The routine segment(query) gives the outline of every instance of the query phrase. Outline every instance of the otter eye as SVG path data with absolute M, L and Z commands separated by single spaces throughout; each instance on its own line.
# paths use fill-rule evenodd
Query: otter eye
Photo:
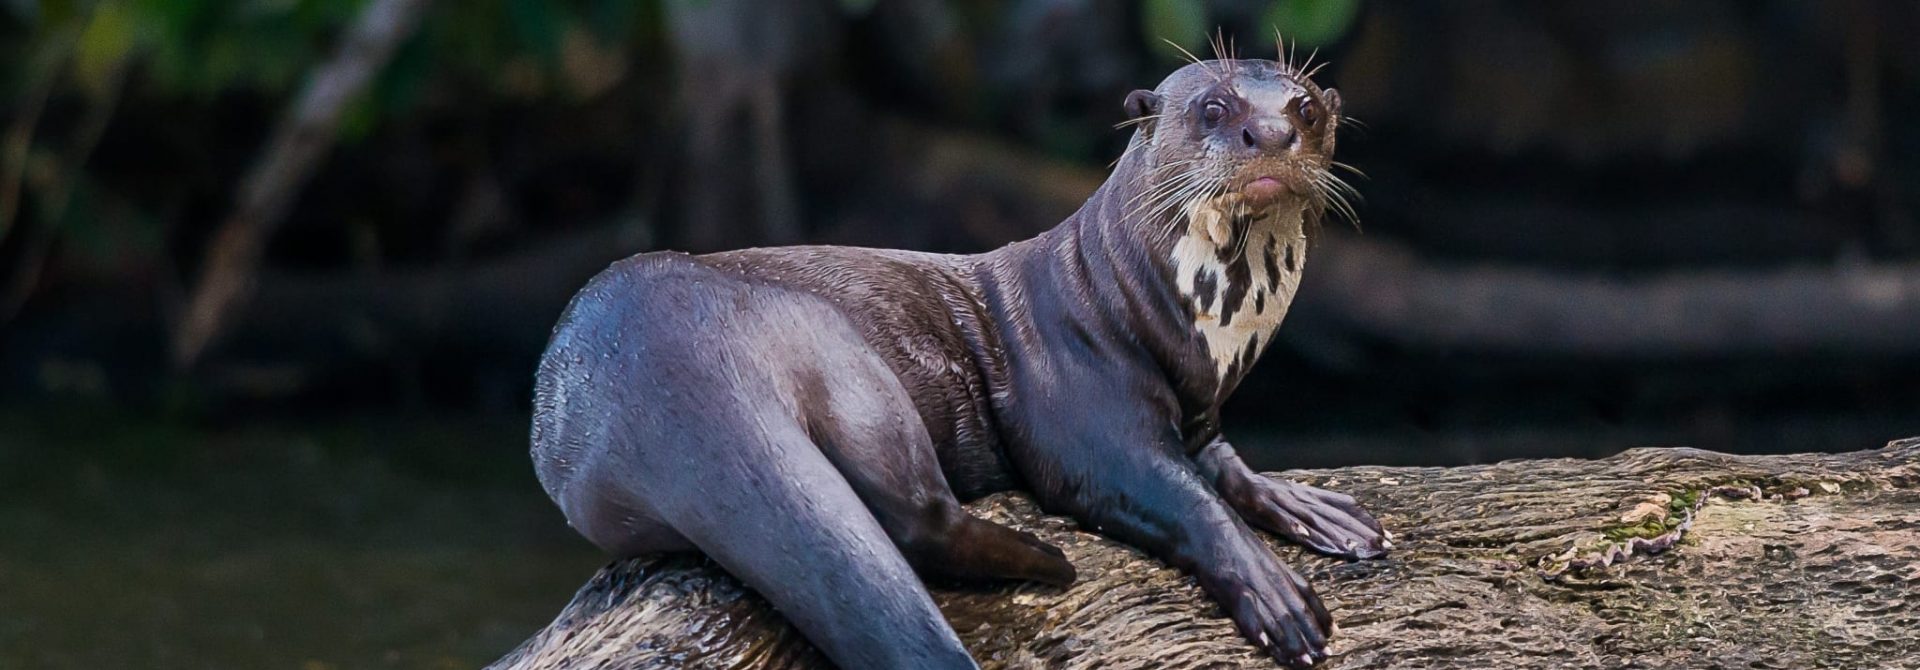
M 1319 122 L 1320 112 L 1319 107 L 1309 99 L 1303 98 L 1298 104 L 1297 113 L 1301 120 L 1309 126 L 1315 125 Z
M 1209 100 L 1203 108 L 1202 117 L 1208 126 L 1216 125 L 1226 117 L 1228 110 L 1225 104 L 1218 100 Z

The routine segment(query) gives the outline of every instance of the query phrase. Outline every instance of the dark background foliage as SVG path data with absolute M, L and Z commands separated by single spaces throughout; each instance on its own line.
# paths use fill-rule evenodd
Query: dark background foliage
M 1332 231 L 1280 339 L 1228 409 L 1229 433 L 1265 468 L 1368 462 L 1447 464 L 1523 456 L 1602 455 L 1635 445 L 1681 444 L 1744 452 L 1858 449 L 1920 431 L 1920 337 L 1899 327 L 1920 322 L 1920 64 L 1920 7 L 1898 0 L 1392 3 L 1358 0 L 666 1 L 0 0 L 0 511 L 0 532 L 22 542 L 0 560 L 43 605 L 70 602 L 90 575 L 136 567 L 96 557 L 186 534 L 112 620 L 161 640 L 87 649 L 73 625 L 99 613 L 86 608 L 0 618 L 0 664 L 185 666 L 199 647 L 235 663 L 468 664 L 497 653 L 558 604 L 592 559 L 557 524 L 525 473 L 523 429 L 533 360 L 568 293 L 609 261 L 635 252 L 814 242 L 973 252 L 1032 235 L 1069 213 L 1124 145 L 1120 103 L 1128 90 L 1151 86 L 1216 33 L 1246 57 L 1273 57 L 1276 26 L 1302 55 L 1315 52 L 1362 126 L 1341 139 L 1342 160 L 1364 170 L 1361 229 Z M 234 599 L 285 589 L 343 606 L 308 616 L 228 607 Z M 459 584 L 498 583 L 485 603 L 443 606 Z M 301 630 L 239 621 L 318 616 Z M 358 71 L 367 81 L 326 94 L 320 83 Z M 455 556 L 483 547 L 515 558 L 471 562 Z M 155 623 L 171 616 L 217 622 L 212 627 Z

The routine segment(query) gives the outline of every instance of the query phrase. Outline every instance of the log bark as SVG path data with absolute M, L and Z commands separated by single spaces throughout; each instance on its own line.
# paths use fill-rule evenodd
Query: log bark
M 1351 563 L 1310 555 L 1275 541 L 1276 550 L 1314 583 L 1339 623 L 1328 668 L 1920 667 L 1920 465 L 1920 437 L 1878 449 L 1836 454 L 1737 456 L 1684 448 L 1631 450 L 1603 460 L 1535 460 L 1453 468 L 1357 467 L 1276 475 L 1353 493 L 1400 538 L 1394 555 L 1384 560 Z M 934 587 L 936 601 L 984 668 L 1272 668 L 1234 630 L 1189 578 L 1132 550 L 1043 514 L 1025 497 L 1003 493 L 970 504 L 972 513 L 1033 532 L 1062 547 L 1080 570 L 1081 581 L 1066 589 L 1027 585 Z M 828 664 L 765 603 L 710 563 L 685 557 L 622 561 L 602 569 L 551 624 L 491 667 L 500 669 L 599 668 L 827 668 Z

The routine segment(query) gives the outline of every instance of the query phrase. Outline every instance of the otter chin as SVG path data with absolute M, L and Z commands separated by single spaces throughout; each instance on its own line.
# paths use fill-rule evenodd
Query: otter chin
M 579 291 L 556 326 L 536 377 L 531 449 L 541 483 L 575 529 L 616 557 L 699 551 L 759 592 L 840 668 L 977 668 L 919 578 L 1032 581 L 1068 588 L 1077 576 L 1069 555 L 1036 535 L 967 514 L 962 501 L 1022 487 L 1043 507 L 1191 573 L 1249 642 L 1282 663 L 1305 667 L 1326 658 L 1333 619 L 1307 582 L 1281 562 L 1254 528 L 1331 556 L 1377 558 L 1389 548 L 1380 524 L 1347 496 L 1259 474 L 1244 464 L 1221 431 L 1220 407 L 1271 341 L 1299 285 L 1314 229 L 1328 208 L 1345 211 L 1344 186 L 1330 171 L 1341 106 L 1337 92 L 1314 85 L 1303 66 L 1264 60 L 1197 61 L 1124 100 L 1134 134 L 1111 175 L 1077 212 L 1045 233 L 983 254 L 953 255 L 827 246 L 749 249 L 699 256 L 657 251 L 616 263 Z
M 1241 189 L 1249 204 L 1256 206 L 1262 206 L 1273 204 L 1290 190 L 1278 179 L 1268 176 L 1262 176 L 1253 180 Z

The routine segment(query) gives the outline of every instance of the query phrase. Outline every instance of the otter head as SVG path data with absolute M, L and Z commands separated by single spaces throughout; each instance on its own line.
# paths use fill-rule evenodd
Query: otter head
M 1351 190 L 1331 172 L 1336 130 L 1343 120 L 1339 93 L 1318 87 L 1301 68 L 1266 60 L 1218 60 L 1194 63 L 1174 72 L 1153 91 L 1136 91 L 1126 98 L 1125 109 L 1138 129 L 1123 158 L 1131 183 L 1145 186 L 1133 195 L 1126 218 L 1149 231 L 1180 300 L 1187 308 L 1198 345 L 1213 364 L 1222 394 L 1251 366 L 1281 320 L 1298 285 L 1309 232 L 1330 206 L 1352 217 L 1346 199 Z
M 1136 90 L 1124 100 L 1129 123 L 1139 126 L 1128 153 L 1141 152 L 1147 170 L 1146 191 L 1135 210 L 1156 219 L 1210 206 L 1222 210 L 1231 218 L 1259 218 L 1274 210 L 1304 208 L 1312 219 L 1327 205 L 1344 208 L 1344 185 L 1331 173 L 1336 131 L 1343 120 L 1339 92 L 1317 86 L 1306 73 L 1285 63 L 1265 60 L 1234 59 L 1194 62 L 1169 75 L 1155 90 Z

